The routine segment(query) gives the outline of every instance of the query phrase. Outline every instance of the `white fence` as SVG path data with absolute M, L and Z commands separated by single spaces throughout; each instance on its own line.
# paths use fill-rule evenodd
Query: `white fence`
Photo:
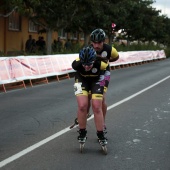
M 0 57 L 0 84 L 14 83 L 15 82 L 26 80 L 34 79 L 52 76 L 59 75 L 63 75 L 68 73 L 75 72 L 74 71 L 71 66 L 73 60 L 78 57 L 78 54 L 61 54 L 57 55 L 37 56 L 29 56 L 7 57 Z M 110 65 L 113 66 L 117 66 L 142 62 L 166 58 L 165 52 L 163 50 L 159 51 L 139 51 L 123 52 L 119 52 L 120 59 L 115 62 L 111 62 Z

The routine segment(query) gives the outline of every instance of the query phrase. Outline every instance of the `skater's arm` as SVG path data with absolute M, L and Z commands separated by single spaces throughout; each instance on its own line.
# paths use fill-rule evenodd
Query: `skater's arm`
M 78 70 L 81 66 L 82 68 L 82 63 L 81 63 L 79 58 L 78 58 L 72 62 L 72 67 L 74 70 Z
M 110 56 L 109 62 L 113 62 L 118 60 L 119 59 L 119 55 L 117 51 L 114 47 L 112 47 L 111 52 L 111 58 Z

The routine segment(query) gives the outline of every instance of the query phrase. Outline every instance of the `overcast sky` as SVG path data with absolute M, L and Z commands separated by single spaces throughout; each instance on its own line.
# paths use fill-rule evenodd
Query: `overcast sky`
M 154 0 L 157 2 L 153 3 L 153 5 L 152 6 L 158 10 L 162 10 L 162 14 L 166 14 L 168 17 L 169 19 L 170 17 L 170 0 Z

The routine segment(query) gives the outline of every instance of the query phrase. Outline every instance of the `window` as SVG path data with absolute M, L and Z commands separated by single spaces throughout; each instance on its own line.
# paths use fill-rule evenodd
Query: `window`
M 29 21 L 29 32 L 38 32 L 38 26 L 34 24 L 30 19 Z
M 64 29 L 62 29 L 58 31 L 58 37 L 63 38 L 61 39 L 66 39 L 67 35 L 67 34 Z
M 21 29 L 21 18 L 18 13 L 14 11 L 9 17 L 9 30 L 20 31 Z

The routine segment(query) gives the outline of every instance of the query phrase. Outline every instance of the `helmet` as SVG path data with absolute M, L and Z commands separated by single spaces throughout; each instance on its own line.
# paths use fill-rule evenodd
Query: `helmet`
M 94 62 L 96 58 L 96 52 L 93 47 L 88 46 L 86 47 L 85 47 L 80 51 L 79 56 L 81 63 L 87 65 L 91 65 L 93 62 L 94 64 Z
M 105 40 L 105 36 L 106 36 L 105 32 L 101 29 L 96 29 L 91 33 L 90 38 L 92 42 L 101 42 Z

